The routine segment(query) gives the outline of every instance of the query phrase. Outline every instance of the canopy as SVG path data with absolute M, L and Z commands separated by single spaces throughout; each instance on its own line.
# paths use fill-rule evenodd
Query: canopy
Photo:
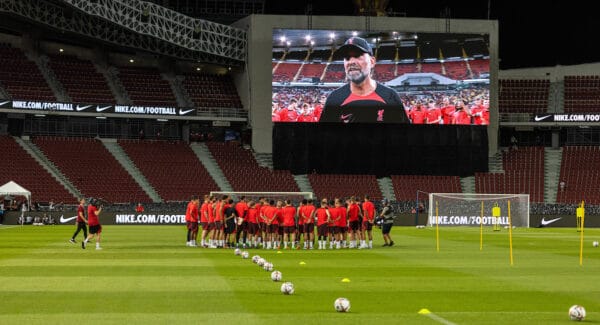
M 9 182 L 1 186 L 0 187 L 0 196 L 7 195 L 17 195 L 24 196 L 26 197 L 28 202 L 32 201 L 31 200 L 31 192 L 21 186 L 13 181 L 9 181 Z

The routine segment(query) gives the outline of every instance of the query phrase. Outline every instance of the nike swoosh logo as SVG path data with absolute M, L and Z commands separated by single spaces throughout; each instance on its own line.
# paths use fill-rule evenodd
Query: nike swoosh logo
M 192 111 L 196 110 L 195 109 L 183 110 L 180 109 L 179 111 L 179 115 L 185 115 Z
M 546 226 L 547 225 L 555 222 L 561 219 L 562 219 L 562 217 L 554 218 L 556 219 L 545 220 L 545 216 L 543 219 L 542 217 L 541 224 L 542 226 Z
M 97 112 L 101 112 L 112 107 L 112 105 L 110 106 L 105 106 L 103 107 L 97 106 L 96 110 Z
M 552 116 L 553 115 L 548 115 L 544 116 L 535 116 L 534 119 L 536 122 L 545 120 L 546 119 Z
M 344 114 L 339 117 L 343 120 L 346 120 L 352 117 L 354 115 L 352 114 Z
M 77 216 L 66 218 L 64 218 L 64 215 L 61 215 L 60 219 L 60 223 L 65 223 L 77 218 Z
M 5 102 L 0 102 L 0 106 L 4 105 L 11 102 L 9 101 L 3 101 Z
M 76 107 L 76 111 L 81 111 L 86 109 L 92 106 L 93 105 L 89 105 L 81 106 L 77 105 Z

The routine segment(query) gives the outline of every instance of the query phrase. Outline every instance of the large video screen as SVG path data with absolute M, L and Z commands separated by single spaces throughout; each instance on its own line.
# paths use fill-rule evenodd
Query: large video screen
M 489 35 L 476 34 L 428 33 L 397 31 L 370 31 L 274 29 L 272 44 L 272 121 L 278 123 L 380 123 L 458 125 L 489 125 L 489 88 L 490 82 Z

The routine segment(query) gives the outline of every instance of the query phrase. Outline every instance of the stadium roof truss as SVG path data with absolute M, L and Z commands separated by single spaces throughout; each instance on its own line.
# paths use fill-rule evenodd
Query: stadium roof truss
M 143 50 L 184 59 L 239 66 L 243 64 L 246 56 L 246 31 L 236 28 L 199 19 L 192 18 L 158 5 L 144 1 L 130 0 L 59 0 L 79 10 L 68 14 L 63 7 L 43 0 L 1 0 L 0 11 L 14 14 L 57 29 L 91 37 L 121 46 L 138 48 Z

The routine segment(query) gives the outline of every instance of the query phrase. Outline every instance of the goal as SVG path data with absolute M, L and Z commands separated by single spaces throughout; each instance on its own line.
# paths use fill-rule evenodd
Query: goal
M 276 200 L 284 200 L 288 199 L 292 201 L 295 205 L 304 199 L 313 199 L 313 192 L 252 192 L 220 191 L 212 191 L 209 195 L 218 197 L 222 196 L 227 195 L 231 196 L 234 200 L 239 200 L 243 196 L 248 200 L 252 200 L 256 201 L 262 197 L 269 199 Z
M 529 227 L 529 194 L 480 194 L 458 193 L 430 193 L 428 199 L 428 225 L 453 226 L 473 226 L 488 225 L 492 226 L 498 222 L 503 227 L 509 225 L 508 214 L 508 204 L 510 200 L 510 213 L 512 226 L 519 227 Z M 497 205 L 500 209 L 500 217 L 493 216 L 492 209 Z M 483 206 L 483 219 L 482 216 L 482 204 Z

